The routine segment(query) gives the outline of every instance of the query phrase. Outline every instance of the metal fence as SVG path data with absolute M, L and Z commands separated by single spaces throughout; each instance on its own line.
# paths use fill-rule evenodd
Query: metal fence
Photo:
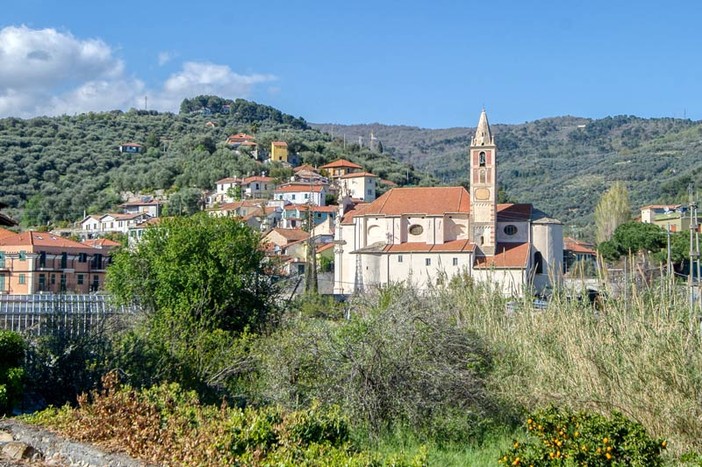
M 115 305 L 109 296 L 96 294 L 77 295 L 71 294 L 36 294 L 34 295 L 0 295 L 0 328 L 33 335 L 40 335 L 62 333 L 73 335 L 85 333 L 108 317 L 120 314 L 134 313 L 136 308 Z

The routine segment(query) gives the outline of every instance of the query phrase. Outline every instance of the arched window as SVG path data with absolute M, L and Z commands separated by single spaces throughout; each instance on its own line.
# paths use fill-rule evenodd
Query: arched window
M 543 258 L 541 253 L 540 252 L 536 252 L 534 256 L 535 264 L 535 273 L 538 274 L 543 274 Z
M 484 151 L 483 151 L 479 153 L 479 166 L 481 167 L 485 167 L 486 165 L 486 155 Z
M 482 184 L 486 183 L 486 171 L 485 169 L 481 169 L 479 172 L 479 183 L 483 183 Z

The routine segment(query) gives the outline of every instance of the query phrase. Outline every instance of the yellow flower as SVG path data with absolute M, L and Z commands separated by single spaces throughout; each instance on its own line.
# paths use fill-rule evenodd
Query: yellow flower
M 513 461 L 512 465 L 517 466 L 515 465 L 519 465 L 520 462 L 520 458 L 518 457 Z
M 609 452 L 607 454 L 606 452 L 606 457 L 609 461 L 612 457 L 612 456 Z
M 603 443 L 606 444 L 610 441 L 609 440 L 606 436 L 604 439 L 603 437 Z
M 665 449 L 667 446 L 667 442 L 665 439 L 661 444 L 661 446 Z

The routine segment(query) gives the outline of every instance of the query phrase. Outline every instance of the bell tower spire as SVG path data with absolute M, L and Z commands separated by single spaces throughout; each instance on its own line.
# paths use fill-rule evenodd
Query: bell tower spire
M 469 151 L 470 155 L 470 194 L 471 200 L 470 219 L 471 239 L 485 256 L 493 256 L 496 249 L 496 212 L 497 198 L 496 167 L 496 148 L 485 110 L 484 108 L 481 113 L 475 135 L 472 139 Z

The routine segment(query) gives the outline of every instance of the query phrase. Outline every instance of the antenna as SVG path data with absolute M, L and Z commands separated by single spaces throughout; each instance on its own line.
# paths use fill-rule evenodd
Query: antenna
M 147 111 L 148 111 L 148 96 L 145 96 L 144 99 L 144 110 Z

